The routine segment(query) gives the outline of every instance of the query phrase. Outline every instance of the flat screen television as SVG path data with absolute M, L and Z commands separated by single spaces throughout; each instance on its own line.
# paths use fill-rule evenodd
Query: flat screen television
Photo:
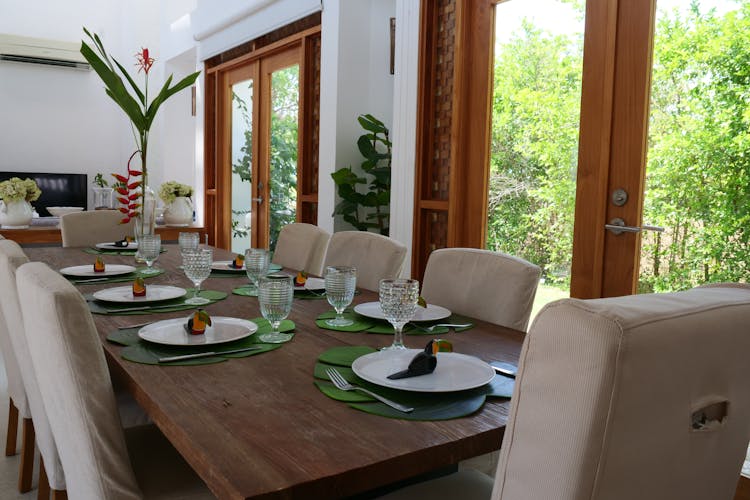
M 65 206 L 70 207 L 83 207 L 85 211 L 88 207 L 87 202 L 87 190 L 88 182 L 86 174 L 16 172 L 0 171 L 0 182 L 17 176 L 22 179 L 31 178 L 35 180 L 42 192 L 40 198 L 31 204 L 42 218 L 51 215 L 45 207 Z

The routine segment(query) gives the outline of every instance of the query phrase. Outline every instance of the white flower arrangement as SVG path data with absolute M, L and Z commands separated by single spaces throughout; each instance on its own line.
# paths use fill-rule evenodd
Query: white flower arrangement
M 23 180 L 17 177 L 14 177 L 6 181 L 0 182 L 0 198 L 6 203 L 24 200 L 28 202 L 36 201 L 41 196 L 41 191 L 36 183 L 33 179 L 27 178 Z
M 162 184 L 159 189 L 159 197 L 163 200 L 165 204 L 170 204 L 178 197 L 191 197 L 193 193 L 193 187 L 173 181 L 169 181 Z

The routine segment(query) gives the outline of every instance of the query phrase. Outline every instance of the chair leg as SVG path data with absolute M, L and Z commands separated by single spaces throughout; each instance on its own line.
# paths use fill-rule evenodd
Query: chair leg
M 50 494 L 50 488 L 48 479 L 44 463 L 43 457 L 40 456 L 39 480 L 37 500 L 49 500 Z
M 18 419 L 19 413 L 13 401 L 9 397 L 9 404 L 8 417 L 5 456 L 12 456 L 16 454 L 17 444 Z
M 30 491 L 32 487 L 33 470 L 35 447 L 35 434 L 32 420 L 29 418 L 24 418 L 22 425 L 22 438 L 21 455 L 18 486 L 19 492 L 24 493 Z
M 66 490 L 52 490 L 52 500 L 67 500 L 67 495 Z

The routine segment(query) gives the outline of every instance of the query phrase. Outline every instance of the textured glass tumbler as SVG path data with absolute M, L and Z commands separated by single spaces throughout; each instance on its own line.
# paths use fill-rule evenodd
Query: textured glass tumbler
M 141 255 L 148 267 L 140 274 L 147 275 L 159 274 L 152 266 L 158 258 L 161 250 L 161 235 L 150 234 L 148 235 L 143 235 L 139 242 L 139 248 Z
M 198 233 L 190 232 L 180 232 L 178 236 L 178 241 L 181 257 L 182 255 L 184 260 L 184 254 L 186 251 L 195 250 L 199 248 L 199 244 L 200 242 Z M 180 265 L 180 269 L 184 268 Z
M 345 266 L 328 266 L 325 271 L 325 283 L 326 297 L 329 304 L 336 310 L 336 317 L 325 321 L 328 326 L 341 327 L 352 325 L 354 322 L 343 317 L 343 312 L 351 303 L 355 294 L 357 274 L 356 268 Z
M 253 288 L 257 290 L 260 277 L 264 276 L 268 273 L 268 269 L 270 264 L 270 254 L 267 249 L 251 248 L 245 251 L 245 268 L 247 276 L 251 283 Z
M 419 296 L 419 281 L 411 279 L 385 279 L 380 281 L 379 288 L 379 299 L 381 308 L 387 320 L 393 325 L 395 332 L 394 340 L 391 346 L 384 348 L 385 350 L 396 349 L 405 349 L 403 341 L 403 326 L 412 319 L 415 313 Z
M 186 304 L 196 305 L 207 304 L 210 300 L 199 296 L 201 283 L 210 276 L 213 254 L 211 249 L 199 249 L 187 251 L 183 254 L 184 271 L 188 279 L 192 281 L 195 287 L 195 292 L 193 297 L 185 301 Z
M 259 281 L 259 301 L 262 316 L 270 323 L 272 330 L 270 333 L 260 335 L 259 338 L 262 342 L 273 343 L 281 343 L 289 341 L 293 336 L 292 334 L 279 332 L 280 323 L 290 314 L 294 293 L 294 288 L 291 276 L 279 274 L 262 276 Z

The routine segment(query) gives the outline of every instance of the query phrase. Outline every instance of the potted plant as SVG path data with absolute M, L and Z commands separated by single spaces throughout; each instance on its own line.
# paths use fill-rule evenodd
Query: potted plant
M 359 115 L 358 120 L 365 133 L 358 138 L 357 146 L 364 160 L 361 164 L 361 173 L 353 171 L 351 167 L 342 168 L 331 174 L 338 190 L 341 201 L 335 206 L 334 215 L 342 215 L 343 219 L 358 230 L 365 231 L 373 230 L 385 236 L 389 235 L 389 219 L 391 168 L 391 143 L 388 129 L 383 122 L 369 114 Z
M 109 209 L 113 209 L 113 196 L 114 190 L 107 182 L 101 173 L 97 173 L 92 184 L 96 185 L 92 189 L 94 196 L 94 206 L 95 210 Z
M 0 206 L 0 226 L 11 229 L 27 228 L 31 222 L 33 215 L 33 211 L 30 202 L 35 201 L 40 197 L 41 191 L 33 179 L 27 178 L 23 180 L 17 177 L 14 177 L 6 181 L 0 182 L 0 198 L 3 202 Z
M 183 227 L 191 224 L 193 217 L 193 207 L 191 198 L 193 191 L 193 187 L 174 181 L 168 181 L 161 185 L 159 191 L 159 196 L 166 206 L 164 213 L 164 221 L 166 225 L 171 226 Z

